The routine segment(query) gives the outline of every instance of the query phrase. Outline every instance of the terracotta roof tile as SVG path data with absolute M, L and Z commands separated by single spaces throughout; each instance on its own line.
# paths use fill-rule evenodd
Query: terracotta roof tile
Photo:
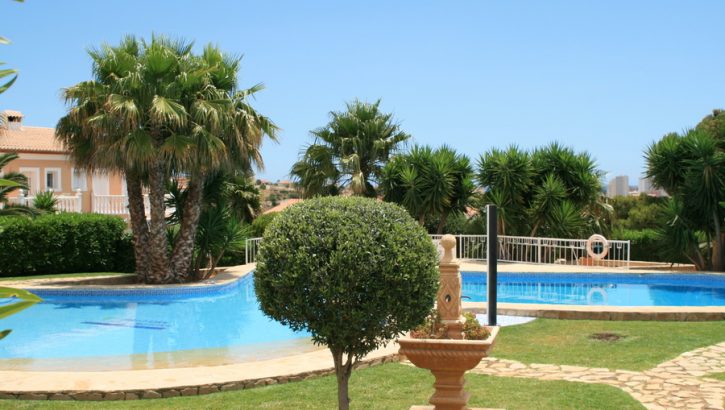
M 24 126 L 19 129 L 6 129 L 0 130 L 0 151 L 37 152 L 50 152 L 65 153 L 66 151 L 60 142 L 55 139 L 55 133 L 53 128 Z
M 281 201 L 281 203 L 274 207 L 267 210 L 262 213 L 266 214 L 274 212 L 279 212 L 285 209 L 290 206 L 300 202 L 302 201 L 302 199 L 294 198 L 293 199 L 289 199 Z

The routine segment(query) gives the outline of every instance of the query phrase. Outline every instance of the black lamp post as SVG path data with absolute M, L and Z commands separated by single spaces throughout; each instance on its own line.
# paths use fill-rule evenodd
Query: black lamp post
M 486 205 L 487 221 L 487 306 L 488 326 L 497 326 L 497 247 L 498 243 L 497 234 L 497 209 L 495 205 Z

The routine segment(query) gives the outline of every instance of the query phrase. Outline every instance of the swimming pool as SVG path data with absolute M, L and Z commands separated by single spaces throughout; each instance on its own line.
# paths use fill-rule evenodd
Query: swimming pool
M 311 342 L 308 334 L 295 332 L 264 316 L 259 309 L 253 286 L 253 275 L 250 274 L 232 283 L 202 287 L 153 288 L 128 290 L 79 290 L 47 289 L 35 291 L 44 301 L 0 322 L 0 329 L 13 329 L 12 333 L 0 343 L 0 370 L 116 370 L 219 365 L 296 354 L 317 349 Z M 498 302 L 543 304 L 633 306 L 725 306 L 725 275 L 697 274 L 523 273 L 499 273 Z M 486 274 L 478 272 L 463 272 L 463 295 L 475 302 L 486 301 Z
M 71 291 L 61 290 L 34 290 L 44 301 L 0 322 L 0 329 L 12 329 L 12 333 L 0 343 L 0 369 L 47 370 L 93 370 L 173 367 L 232 363 L 243 360 L 256 359 L 315 349 L 306 333 L 297 333 L 266 317 L 260 312 L 254 291 L 252 274 L 232 283 L 209 287 L 184 287 L 171 290 L 147 289 L 130 291 L 116 290 Z
M 725 275 L 709 274 L 654 274 L 576 273 L 506 273 L 499 272 L 497 293 L 499 302 L 508 303 L 583 305 L 626 306 L 725 306 Z M 462 272 L 463 284 L 462 292 L 470 301 L 479 302 L 486 301 L 487 285 L 485 272 Z

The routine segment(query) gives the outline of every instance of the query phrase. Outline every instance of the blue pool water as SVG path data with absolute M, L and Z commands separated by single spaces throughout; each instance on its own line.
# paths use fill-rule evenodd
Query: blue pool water
M 12 333 L 0 343 L 0 369 L 17 368 L 56 368 L 105 369 L 96 359 L 109 362 L 108 368 L 148 368 L 178 365 L 206 363 L 220 363 L 232 362 L 253 350 L 257 356 L 266 350 L 270 353 L 305 344 L 309 339 L 306 334 L 296 333 L 264 316 L 259 309 L 253 286 L 252 274 L 234 283 L 210 289 L 196 288 L 175 289 L 170 293 L 147 292 L 132 294 L 122 291 L 107 291 L 91 293 L 60 294 L 56 291 L 36 291 L 45 301 L 0 321 L 0 329 L 12 329 Z M 187 352 L 183 355 L 173 355 L 172 352 Z M 42 358 L 42 363 L 33 360 Z
M 725 306 L 725 275 L 703 274 L 617 274 L 595 273 L 498 273 L 498 302 L 513 303 L 626 306 Z M 470 297 L 470 301 L 486 301 L 487 285 L 485 273 L 475 272 L 463 272 L 463 295 Z
M 296 333 L 264 316 L 259 309 L 253 287 L 253 276 L 249 275 L 233 283 L 208 287 L 181 287 L 168 289 L 68 291 L 46 289 L 37 292 L 45 301 L 0 321 L 0 329 L 12 329 L 12 333 L 0 343 L 0 369 L 51 370 L 111 370 L 224 364 L 248 360 L 256 360 L 315 349 L 306 333 Z M 521 303 L 631 306 L 725 306 L 725 275 L 685 274 L 499 273 L 499 302 Z M 485 273 L 463 272 L 463 294 L 473 301 L 486 301 L 486 277 Z

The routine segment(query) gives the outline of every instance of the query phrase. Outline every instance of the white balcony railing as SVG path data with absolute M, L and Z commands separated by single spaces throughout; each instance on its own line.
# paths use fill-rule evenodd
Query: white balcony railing
M 92 208 L 92 212 L 96 213 L 112 215 L 128 215 L 128 197 L 125 195 L 93 195 Z M 144 206 L 147 217 L 149 216 L 150 203 L 149 202 L 148 194 L 144 194 Z
M 128 197 L 125 195 L 92 195 L 91 200 L 91 210 L 83 210 L 83 191 L 77 190 L 75 194 L 55 194 L 57 212 L 79 212 L 89 211 L 94 213 L 123 216 L 128 214 Z M 10 204 L 33 207 L 36 195 L 27 195 L 26 190 L 20 190 L 19 195 L 15 197 L 8 198 L 8 203 Z M 144 196 L 144 204 L 145 212 L 148 218 L 150 206 L 148 196 L 146 193 Z M 166 212 L 167 216 L 173 211 L 173 208 L 167 208 Z
M 56 209 L 61 212 L 82 212 L 83 194 L 80 190 L 77 190 L 75 194 L 69 195 L 57 194 L 53 196 L 56 201 Z M 25 190 L 21 189 L 17 197 L 8 198 L 8 203 L 16 205 L 27 206 L 33 206 L 36 196 L 27 194 Z
M 124 195 L 93 195 L 92 200 L 92 212 L 95 213 L 113 215 L 123 215 L 128 214 L 128 198 Z

